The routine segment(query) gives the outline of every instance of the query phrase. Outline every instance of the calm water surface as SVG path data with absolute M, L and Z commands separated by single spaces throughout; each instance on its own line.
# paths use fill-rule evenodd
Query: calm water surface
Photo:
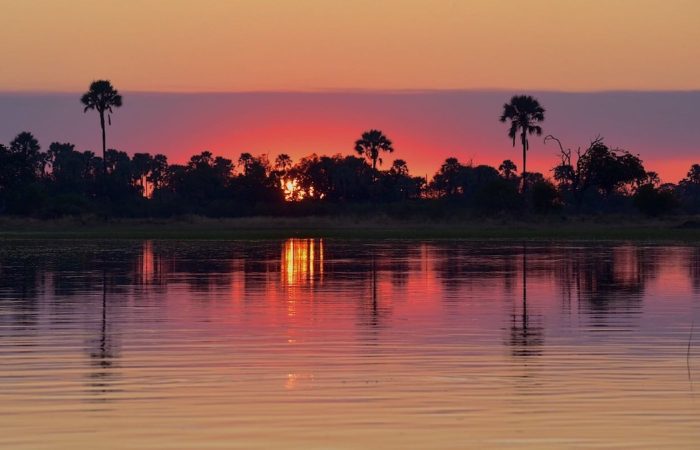
M 700 263 L 700 247 L 611 244 L 290 240 L 257 242 L 7 242 L 0 245 L 0 449 L 41 449 L 362 448 L 700 448 Z M 691 337 L 693 318 L 699 327 Z

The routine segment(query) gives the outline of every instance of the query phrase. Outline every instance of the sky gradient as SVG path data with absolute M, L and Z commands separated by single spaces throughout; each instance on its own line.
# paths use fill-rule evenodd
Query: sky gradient
M 7 143 L 23 129 L 36 133 L 45 149 L 51 141 L 71 141 L 80 149 L 100 150 L 97 115 L 83 115 L 78 99 L 93 79 L 110 79 L 125 96 L 125 104 L 113 117 L 114 126 L 108 129 L 108 146 L 129 152 L 166 153 L 174 163 L 206 149 L 235 160 L 242 151 L 270 154 L 288 153 L 296 159 L 311 153 L 352 153 L 352 144 L 366 128 L 380 128 L 395 142 L 396 158 L 404 158 L 414 174 L 432 175 L 447 156 L 496 166 L 507 157 L 521 165 L 521 156 L 506 137 L 506 126 L 497 122 L 502 104 L 515 94 L 534 94 L 547 110 L 544 129 L 575 149 L 601 134 L 611 144 L 640 155 L 650 169 L 657 170 L 665 181 L 678 181 L 699 158 L 700 88 L 700 0 L 530 0 L 525 4 L 518 0 L 356 0 L 347 2 L 323 0 L 106 0 L 99 2 L 84 0 L 0 0 L 4 23 L 0 30 L 0 142 Z M 555 148 L 534 137 L 527 167 L 547 174 L 557 161 Z
M 0 90 L 80 91 L 93 79 L 111 78 L 120 89 L 132 91 L 234 91 L 372 89 L 523 89 L 581 91 L 619 89 L 644 90 L 683 90 L 700 88 L 700 3 L 696 0 L 528 0 L 362 0 L 344 1 L 322 0 L 65 0 L 0 0 L 3 19 L 0 29 L 0 52 L 3 56 Z
M 108 146 L 130 152 L 166 153 L 172 162 L 184 162 L 192 155 L 206 149 L 235 160 L 241 152 L 266 153 L 272 158 L 283 151 L 296 159 L 315 152 L 321 154 L 353 154 L 353 143 L 365 129 L 380 128 L 394 141 L 395 153 L 385 157 L 384 169 L 396 158 L 406 159 L 413 174 L 431 176 L 446 157 L 455 156 L 464 162 L 496 165 L 508 157 L 521 166 L 521 150 L 507 136 L 508 126 L 498 121 L 502 105 L 512 93 L 504 91 L 434 91 L 407 93 L 275 93 L 185 94 L 124 93 L 124 107 L 117 110 L 107 131 Z M 649 170 L 657 170 L 665 181 L 677 182 L 687 171 L 692 162 L 700 162 L 700 109 L 700 92 L 557 93 L 532 91 L 548 110 L 543 132 L 558 136 L 565 145 L 574 148 L 586 145 L 599 134 L 612 146 L 624 148 L 641 156 Z M 0 142 L 8 142 L 21 130 L 33 131 L 45 149 L 51 141 L 72 142 L 80 149 L 91 149 L 99 153 L 101 147 L 98 115 L 94 113 L 83 114 L 78 94 L 0 94 Z M 543 144 L 542 138 L 532 137 L 527 168 L 551 175 L 549 171 L 557 162 L 557 146 Z

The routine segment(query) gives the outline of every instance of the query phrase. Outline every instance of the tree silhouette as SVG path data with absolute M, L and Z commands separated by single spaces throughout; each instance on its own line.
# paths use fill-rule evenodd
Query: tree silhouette
M 677 189 L 681 203 L 687 212 L 696 213 L 700 211 L 700 164 L 693 164 L 688 172 L 686 177 L 679 182 Z
M 147 180 L 152 186 L 153 191 L 160 189 L 166 181 L 166 177 L 168 169 L 168 165 L 167 156 L 160 154 L 156 154 L 151 161 L 151 165 L 149 174 Z
M 21 181 L 27 182 L 29 178 L 35 178 L 43 176 L 47 160 L 45 154 L 41 152 L 41 148 L 37 140 L 32 133 L 24 131 L 18 134 L 9 145 L 9 151 L 14 156 L 17 163 L 17 175 Z
M 399 175 L 404 176 L 409 176 L 409 170 L 406 162 L 402 159 L 396 159 L 392 164 L 390 171 L 391 174 Z
M 426 182 L 424 178 L 411 176 L 406 162 L 401 159 L 396 159 L 389 170 L 380 174 L 380 182 L 381 188 L 379 191 L 379 199 L 386 201 L 400 201 L 419 198 Z
M 505 179 L 509 180 L 515 177 L 517 170 L 517 166 L 510 160 L 508 159 L 503 161 L 503 162 L 498 168 L 499 171 Z
M 68 143 L 61 143 L 55 142 L 50 145 L 48 153 L 48 160 L 51 167 L 51 172 L 49 178 L 51 192 L 59 196 L 79 194 L 81 196 L 89 197 L 97 175 L 102 172 L 102 159 L 98 157 L 91 151 L 80 152 L 75 150 L 75 145 Z M 80 203 L 79 197 L 73 197 L 76 203 Z
M 509 103 L 503 104 L 503 112 L 500 118 L 500 122 L 510 121 L 511 125 L 508 134 L 515 146 L 518 133 L 520 133 L 521 142 L 523 149 L 523 162 L 522 173 L 526 173 L 526 154 L 529 148 L 528 134 L 537 134 L 538 136 L 542 134 L 542 128 L 537 123 L 544 121 L 544 116 L 545 110 L 536 99 L 530 96 L 521 95 L 512 97 Z
M 81 102 L 84 106 L 84 112 L 91 110 L 95 110 L 99 113 L 102 136 L 103 164 L 103 169 L 106 174 L 106 144 L 105 121 L 105 113 L 107 113 L 108 122 L 111 126 L 111 115 L 113 112 L 113 108 L 117 108 L 122 106 L 122 97 L 112 85 L 110 81 L 106 80 L 98 80 L 92 82 L 89 89 L 81 98 Z
M 274 164 L 274 168 L 279 171 L 285 173 L 289 171 L 293 166 L 293 162 L 290 156 L 284 153 L 277 155 Z
M 557 142 L 561 160 L 553 169 L 553 182 L 536 172 L 516 173 L 518 169 L 512 161 L 506 159 L 498 168 L 447 158 L 431 179 L 412 176 L 405 160 L 398 159 L 386 170 L 377 170 L 376 163 L 382 151 L 393 151 L 390 141 L 379 130 L 369 130 L 355 143 L 360 155 L 307 156 L 296 162 L 283 153 L 271 162 L 266 155 L 243 153 L 234 161 L 205 151 L 191 157 L 187 164 L 169 164 L 166 156 L 106 149 L 102 159 L 90 151 L 79 151 L 69 142 L 53 142 L 45 153 L 32 133 L 22 131 L 7 145 L 0 144 L 0 214 L 15 214 L 49 218 L 65 215 L 96 214 L 106 217 L 166 217 L 185 214 L 200 214 L 213 217 L 237 217 L 257 215 L 300 216 L 315 214 L 343 214 L 354 211 L 373 211 L 398 217 L 445 217 L 470 211 L 480 214 L 544 214 L 559 210 L 563 213 L 641 212 L 654 217 L 678 211 L 693 214 L 700 213 L 700 164 L 693 164 L 686 177 L 677 184 L 662 183 L 657 173 L 646 170 L 640 157 L 625 150 L 609 147 L 598 137 L 586 149 L 568 150 L 555 136 L 547 136 L 543 142 Z M 530 131 L 539 127 L 531 125 L 524 130 L 525 140 Z M 98 110 L 109 113 L 109 108 L 94 106 Z
M 700 185 L 700 164 L 693 164 L 688 172 L 686 178 L 681 182 L 685 182 Z
M 355 142 L 355 151 L 359 154 L 367 158 L 372 161 L 372 168 L 376 170 L 376 165 L 378 159 L 381 165 L 382 161 L 379 157 L 380 151 L 391 153 L 394 151 L 391 140 L 390 140 L 379 130 L 372 129 L 363 133 L 360 139 Z
M 135 153 L 131 160 L 131 168 L 132 182 L 138 185 L 144 195 L 148 193 L 148 176 L 151 170 L 153 163 L 153 157 L 148 153 Z

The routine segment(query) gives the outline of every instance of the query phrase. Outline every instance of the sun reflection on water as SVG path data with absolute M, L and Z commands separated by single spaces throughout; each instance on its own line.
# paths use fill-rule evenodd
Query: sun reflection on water
M 288 373 L 284 385 L 285 389 L 289 390 L 293 390 L 301 388 L 305 386 L 310 387 L 314 380 L 314 375 L 307 373 Z
M 152 241 L 148 240 L 143 242 L 141 255 L 139 259 L 139 269 L 136 273 L 140 274 L 141 281 L 144 285 L 154 281 L 156 271 L 154 254 Z
M 92 448 L 98 438 L 105 448 L 174 447 L 190 442 L 192 422 L 217 439 L 210 444 L 224 448 L 232 442 L 250 442 L 250 448 L 307 447 L 321 433 L 354 448 L 370 447 L 381 439 L 382 448 L 441 448 L 474 440 L 483 448 L 502 448 L 504 442 L 523 442 L 522 448 L 600 447 L 697 448 L 700 432 L 697 395 L 700 252 L 699 247 L 621 244 L 370 241 L 291 239 L 286 241 L 240 242 L 6 243 L 0 252 L 0 377 L 4 386 L 0 391 L 0 448 L 36 449 L 50 441 L 62 448 Z M 368 423 L 378 431 L 366 434 Z
M 295 286 L 304 285 L 313 286 L 315 282 L 322 280 L 324 268 L 324 245 L 322 239 L 300 239 L 292 238 L 284 242 L 283 247 L 281 264 L 282 268 L 280 272 L 282 279 L 282 285 L 287 286 Z

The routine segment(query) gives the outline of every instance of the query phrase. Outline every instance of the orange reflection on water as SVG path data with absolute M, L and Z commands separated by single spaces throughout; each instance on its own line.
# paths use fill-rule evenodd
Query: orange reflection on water
M 143 242 L 142 250 L 139 263 L 139 269 L 138 273 L 140 274 L 141 282 L 147 284 L 154 282 L 156 271 L 155 261 L 152 241 L 148 240 Z
M 700 247 L 619 244 L 432 242 L 396 241 L 376 243 L 292 239 L 284 242 L 160 242 L 132 244 L 127 251 L 96 254 L 91 243 L 50 243 L 47 248 L 0 252 L 0 356 L 0 417 L 0 448 L 37 449 L 55 441 L 56 447 L 91 450 L 98 441 L 101 448 L 196 448 L 205 445 L 228 448 L 245 441 L 248 448 L 315 448 L 314 442 L 346 443 L 347 448 L 432 448 L 608 448 L 696 448 L 700 438 L 697 331 L 700 284 Z M 107 257 L 112 257 L 107 271 L 94 267 Z M 191 423 L 200 426 L 193 436 Z
M 301 388 L 308 384 L 309 388 L 314 379 L 313 374 L 305 373 L 288 373 L 284 385 L 285 389 L 289 390 L 293 390 Z
M 323 277 L 323 271 L 324 251 L 323 240 L 307 239 L 299 239 L 293 238 L 284 242 L 283 247 L 281 265 L 282 269 L 280 272 L 283 286 L 313 285 L 317 280 L 320 281 Z

